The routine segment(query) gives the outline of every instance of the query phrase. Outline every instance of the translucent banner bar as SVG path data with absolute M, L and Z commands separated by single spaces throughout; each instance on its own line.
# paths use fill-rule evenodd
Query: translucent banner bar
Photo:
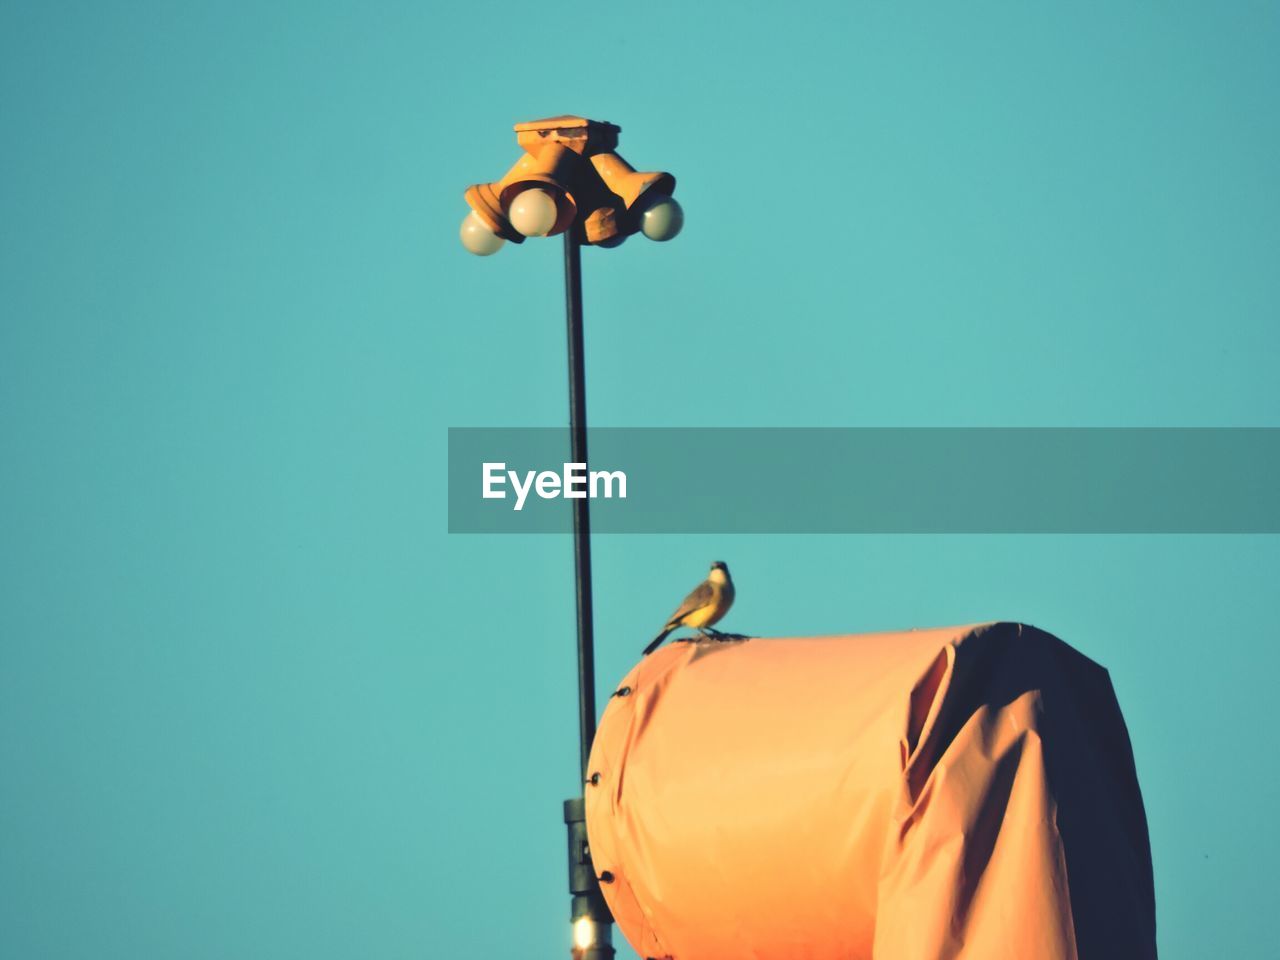
M 453 428 L 449 430 L 448 531 L 455 533 L 551 533 L 571 531 L 570 497 L 590 497 L 594 533 L 1280 533 L 1280 429 L 1268 428 L 596 428 L 589 432 L 589 463 L 571 464 L 567 428 Z

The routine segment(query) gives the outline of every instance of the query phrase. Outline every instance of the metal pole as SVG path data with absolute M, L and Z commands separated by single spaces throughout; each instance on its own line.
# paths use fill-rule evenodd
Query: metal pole
M 612 940 L 612 916 L 600 890 L 587 841 L 584 798 L 579 797 L 564 802 L 564 818 L 568 831 L 569 885 L 572 896 L 571 921 L 590 923 L 592 945 L 572 950 L 573 960 L 611 960 L 615 955 Z M 596 726 L 593 625 L 590 547 L 589 500 L 585 497 L 572 500 L 574 541 L 579 689 L 580 761 L 583 783 L 589 778 L 589 756 Z M 572 229 L 565 231 L 565 275 L 566 285 L 571 453 L 573 463 L 588 463 L 580 244 Z
M 584 781 L 589 775 L 588 759 L 596 727 L 596 717 L 589 511 L 589 498 L 572 500 L 576 591 L 579 689 L 580 761 Z M 567 310 L 570 425 L 572 462 L 585 464 L 587 460 L 587 440 L 581 264 L 579 242 L 572 229 L 565 231 L 565 271 Z

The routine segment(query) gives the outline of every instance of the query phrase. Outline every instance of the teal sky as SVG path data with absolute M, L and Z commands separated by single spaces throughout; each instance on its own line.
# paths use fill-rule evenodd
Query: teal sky
M 621 152 L 638 168 L 674 171 L 688 220 L 679 240 L 585 251 L 589 408 L 593 425 L 1277 426 L 1280 277 L 1280 15 L 1273 4 L 574 4 L 0 3 L 0 953 L 10 957 L 111 960 L 568 955 L 561 800 L 576 792 L 574 636 L 568 537 L 448 537 L 444 487 L 447 426 L 561 425 L 566 415 L 561 248 L 552 240 L 472 259 L 456 241 L 466 185 L 500 176 L 518 155 L 511 123 L 569 111 L 622 124 Z M 596 541 L 599 681 L 608 690 L 712 558 L 731 563 L 740 595 L 726 628 L 757 634 L 841 633 L 1010 618 L 1052 631 L 1109 667 L 1130 727 L 1152 832 L 1163 958 L 1271 957 L 1280 776 L 1270 736 L 1277 652 L 1274 536 L 614 537 Z M 715 483 L 715 464 L 688 464 L 690 483 Z

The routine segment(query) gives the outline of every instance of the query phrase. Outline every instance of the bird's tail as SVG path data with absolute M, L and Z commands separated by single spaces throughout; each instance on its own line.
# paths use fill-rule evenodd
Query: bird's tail
M 674 626 L 667 626 L 644 650 L 642 656 L 646 656 L 653 652 L 667 637 L 671 633 L 676 629 Z

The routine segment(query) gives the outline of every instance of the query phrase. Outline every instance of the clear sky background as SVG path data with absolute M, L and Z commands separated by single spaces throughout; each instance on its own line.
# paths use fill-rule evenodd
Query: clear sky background
M 560 243 L 532 242 L 477 260 L 457 244 L 465 186 L 499 177 L 518 156 L 511 123 L 570 111 L 622 124 L 622 153 L 639 168 L 675 171 L 688 225 L 677 242 L 585 251 L 589 406 L 593 425 L 1279 426 L 1280 22 L 1274 4 L 669 4 L 1 3 L 0 15 L 0 951 L 5 957 L 114 959 L 566 957 L 568 937 L 561 801 L 577 791 L 572 568 L 568 537 L 449 537 L 444 530 L 447 426 L 563 424 L 566 399 Z M 1273 741 L 1279 544 L 1267 536 L 631 537 L 596 541 L 599 685 L 608 690 L 712 558 L 731 563 L 740 598 L 725 627 L 757 634 L 842 633 L 1009 618 L 1047 628 L 1109 667 L 1130 727 L 1151 826 L 1163 957 L 1273 957 L 1280 778 Z M 714 483 L 715 464 L 689 464 L 690 483 Z

